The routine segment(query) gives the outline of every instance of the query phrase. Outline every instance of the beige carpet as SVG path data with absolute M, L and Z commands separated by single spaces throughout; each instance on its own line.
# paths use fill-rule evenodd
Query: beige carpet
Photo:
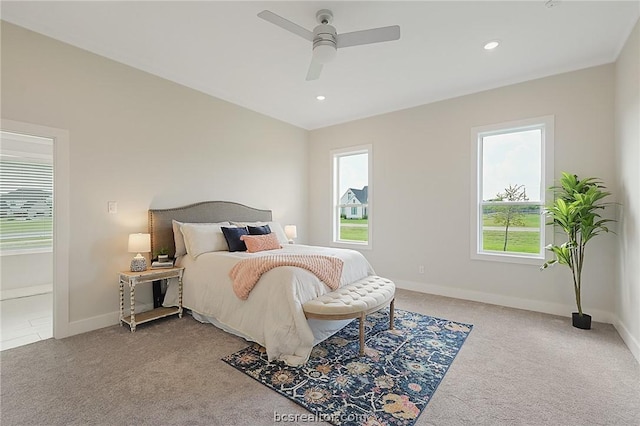
M 274 425 L 274 414 L 308 414 L 306 410 L 222 362 L 220 358 L 247 346 L 243 340 L 186 317 L 169 319 L 140 326 L 134 335 L 123 327 L 115 326 L 61 340 L 49 340 L 1 352 L 0 377 L 1 381 L 0 422 L 2 426 L 21 425 Z M 640 425 L 640 367 L 611 325 L 595 323 L 589 332 L 570 327 L 570 319 L 489 305 L 398 290 L 396 308 L 473 324 L 474 328 L 429 404 L 415 425 Z

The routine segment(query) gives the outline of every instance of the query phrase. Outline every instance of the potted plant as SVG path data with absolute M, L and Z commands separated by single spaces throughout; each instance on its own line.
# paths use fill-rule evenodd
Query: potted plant
M 157 253 L 158 255 L 158 261 L 161 262 L 167 262 L 168 260 L 168 254 L 169 252 L 167 248 L 163 247 L 164 248 L 160 248 Z
M 572 274 L 576 303 L 578 312 L 572 313 L 573 326 L 582 329 L 591 329 L 591 316 L 582 312 L 581 297 L 582 273 L 585 257 L 585 249 L 588 242 L 603 232 L 609 232 L 606 224 L 615 220 L 601 218 L 599 212 L 609 204 L 601 201 L 610 194 L 605 189 L 600 179 L 592 177 L 580 179 L 575 175 L 563 172 L 560 185 L 549 188 L 554 192 L 554 202 L 545 209 L 545 213 L 556 229 L 561 229 L 568 240 L 560 245 L 550 244 L 545 248 L 554 254 L 554 259 L 544 263 L 541 269 L 557 264 L 568 265 Z

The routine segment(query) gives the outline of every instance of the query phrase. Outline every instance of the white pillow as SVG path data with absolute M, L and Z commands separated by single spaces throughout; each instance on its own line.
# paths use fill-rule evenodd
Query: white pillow
M 187 254 L 184 237 L 180 229 L 180 227 L 185 223 L 174 220 L 172 220 L 172 224 L 174 237 L 175 247 L 175 257 L 182 256 Z M 231 224 L 226 221 L 223 222 L 211 223 L 223 226 L 228 226 Z
M 222 226 L 233 227 L 227 222 L 219 223 L 207 223 L 203 224 L 191 223 L 184 223 L 180 226 L 180 230 L 184 238 L 185 247 L 188 254 L 195 259 L 202 253 L 218 251 L 228 251 L 228 246 L 221 228 Z
M 280 244 L 288 244 L 288 239 L 281 224 L 277 222 L 272 221 L 266 222 L 239 222 L 231 221 L 232 224 L 238 226 L 242 227 L 247 226 L 261 226 L 268 225 L 272 233 L 275 233 Z
M 184 224 L 175 220 L 172 220 L 172 224 L 174 237 L 175 247 L 175 257 L 182 256 L 187 254 L 184 237 L 180 229 L 180 227 Z

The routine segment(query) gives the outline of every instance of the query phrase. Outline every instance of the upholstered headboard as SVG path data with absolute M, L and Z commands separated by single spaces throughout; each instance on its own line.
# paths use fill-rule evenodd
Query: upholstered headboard
M 272 221 L 272 211 L 252 208 L 238 203 L 223 201 L 207 201 L 179 207 L 167 209 L 152 209 L 148 210 L 149 220 L 149 232 L 151 236 L 151 242 L 152 258 L 160 248 L 167 248 L 171 257 L 175 256 L 175 245 L 173 233 L 172 220 L 189 223 L 209 223 L 225 221 Z

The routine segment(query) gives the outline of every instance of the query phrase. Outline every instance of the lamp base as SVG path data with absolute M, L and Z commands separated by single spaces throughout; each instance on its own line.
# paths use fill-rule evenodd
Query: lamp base
M 145 258 L 143 257 L 134 257 L 131 262 L 130 269 L 133 272 L 141 272 L 146 270 L 147 268 L 147 263 Z

